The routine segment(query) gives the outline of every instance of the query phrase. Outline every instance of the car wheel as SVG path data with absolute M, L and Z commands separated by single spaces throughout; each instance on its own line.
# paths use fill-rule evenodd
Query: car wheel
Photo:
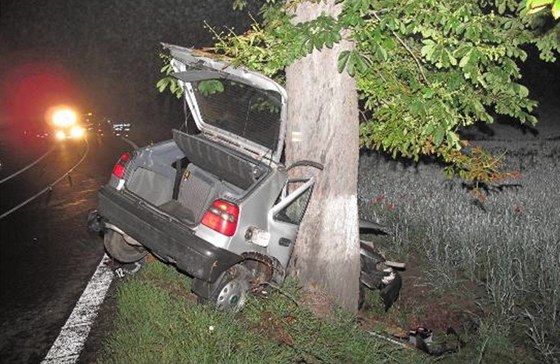
M 229 271 L 224 273 L 225 275 L 217 288 L 212 295 L 208 298 L 209 303 L 214 304 L 217 310 L 227 312 L 238 312 L 244 305 L 246 301 L 249 287 L 248 275 L 244 268 L 245 267 L 237 266 L 233 272 Z
M 126 242 L 122 235 L 112 230 L 108 230 L 104 236 L 104 245 L 107 252 L 112 258 L 122 263 L 132 263 L 137 261 L 143 258 L 147 255 L 147 251 L 141 246 L 132 245 Z

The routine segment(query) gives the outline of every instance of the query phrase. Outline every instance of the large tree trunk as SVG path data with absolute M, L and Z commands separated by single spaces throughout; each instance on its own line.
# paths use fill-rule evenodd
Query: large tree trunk
M 286 156 L 288 163 L 302 159 L 312 160 L 322 163 L 325 169 L 317 175 L 317 180 L 309 207 L 302 223 L 294 251 L 293 272 L 306 287 L 319 286 L 329 294 L 338 305 L 353 311 L 357 309 L 360 267 L 357 202 L 357 175 L 359 146 L 357 93 L 354 80 L 345 72 L 341 74 L 337 70 L 337 58 L 341 51 L 352 48 L 351 42 L 344 41 L 330 49 L 317 50 L 287 68 L 288 115 L 289 119 Z M 323 12 L 336 16 L 339 10 L 334 0 L 323 2 L 304 2 L 296 9 L 296 21 L 304 22 L 315 18 Z

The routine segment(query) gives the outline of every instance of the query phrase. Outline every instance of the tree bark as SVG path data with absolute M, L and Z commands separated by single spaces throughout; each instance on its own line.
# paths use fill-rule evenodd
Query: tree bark
M 353 311 L 357 311 L 360 268 L 357 199 L 357 181 L 359 149 L 357 92 L 355 82 L 346 72 L 338 73 L 337 60 L 341 51 L 352 48 L 353 44 L 345 40 L 330 49 L 317 50 L 288 67 L 286 71 L 288 99 L 288 129 L 286 155 L 287 163 L 303 159 L 321 162 L 326 169 L 318 173 L 311 201 L 301 226 L 295 246 L 292 264 L 292 273 L 307 287 L 319 286 L 327 292 L 339 306 Z M 304 2 L 297 7 L 295 22 L 303 22 L 314 19 L 323 12 L 335 17 L 340 11 L 334 0 L 324 2 Z

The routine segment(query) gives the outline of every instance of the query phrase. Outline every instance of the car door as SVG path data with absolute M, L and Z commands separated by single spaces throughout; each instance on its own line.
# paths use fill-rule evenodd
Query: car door
M 312 192 L 314 183 L 314 178 L 310 177 L 295 177 L 288 179 L 278 200 L 269 213 L 269 225 L 272 238 L 268 247 L 268 254 L 277 258 L 285 268 L 289 261 L 301 222 L 304 216 L 308 206 Z

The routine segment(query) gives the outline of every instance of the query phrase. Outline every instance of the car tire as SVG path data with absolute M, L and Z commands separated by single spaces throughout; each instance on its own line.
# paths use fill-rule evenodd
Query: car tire
M 202 302 L 214 305 L 217 310 L 221 311 L 234 313 L 240 311 L 246 302 L 249 288 L 248 273 L 244 267 L 240 266 L 236 266 L 234 270 L 226 271 L 219 284 L 209 298 Z
M 132 245 L 127 243 L 122 235 L 112 230 L 108 230 L 104 236 L 104 243 L 105 249 L 110 257 L 122 263 L 133 263 L 138 261 L 145 257 L 147 253 L 146 249 L 141 246 Z

